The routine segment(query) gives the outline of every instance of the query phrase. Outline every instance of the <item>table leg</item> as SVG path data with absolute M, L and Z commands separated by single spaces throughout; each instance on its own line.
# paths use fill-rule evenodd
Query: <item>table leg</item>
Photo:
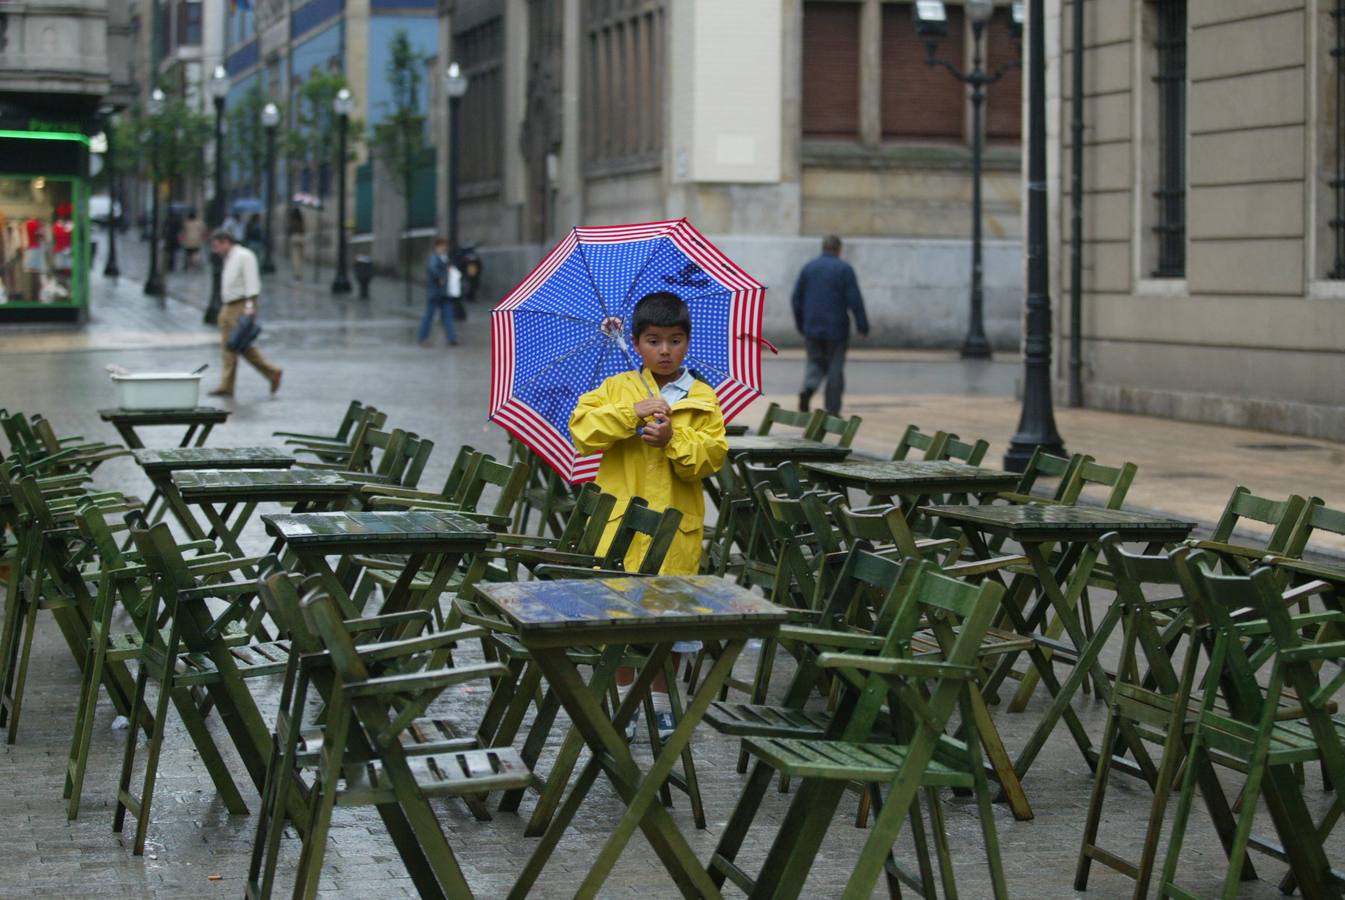
M 682 895 L 690 897 L 720 897 L 719 892 L 664 808 L 653 803 L 658 791 L 731 668 L 745 641 L 733 640 L 724 649 L 678 727 L 643 779 L 622 735 L 617 732 L 645 696 L 671 645 L 658 646 L 613 719 L 609 720 L 563 650 L 534 650 L 534 657 L 594 753 L 559 814 L 552 823 L 529 867 L 511 892 L 511 897 L 525 896 L 600 770 L 604 770 L 628 808 L 576 896 L 594 897 L 637 826 L 641 828 L 675 880 Z
M 185 448 L 191 445 L 191 440 L 198 427 L 198 423 L 194 423 L 189 425 L 184 435 L 178 445 L 181 448 Z
M 130 449 L 143 449 L 144 445 L 138 436 L 133 427 L 124 423 L 114 423 L 114 426 L 118 432 L 126 446 Z
M 321 553 L 296 552 L 300 568 L 312 575 L 317 576 L 322 586 L 340 605 L 343 617 L 348 619 L 359 618 L 362 613 L 354 608 L 346 588 Z
M 203 425 L 195 444 L 198 447 L 203 446 L 214 427 L 214 423 L 208 423 Z

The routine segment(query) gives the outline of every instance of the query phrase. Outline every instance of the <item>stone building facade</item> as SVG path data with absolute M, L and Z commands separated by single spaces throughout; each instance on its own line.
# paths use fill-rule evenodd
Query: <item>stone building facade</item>
M 1083 398 L 1087 406 L 1250 426 L 1345 441 L 1345 436 L 1345 183 L 1341 86 L 1345 85 L 1345 3 L 1340 0 L 1084 0 L 1084 124 L 1081 357 Z M 1048 0 L 1052 83 L 1053 261 L 1060 383 L 1069 370 L 1070 113 L 1074 0 Z
M 928 67 L 907 0 L 460 0 L 444 4 L 445 58 L 458 60 L 471 81 L 462 106 L 460 234 L 485 246 L 488 296 L 501 296 L 569 226 L 688 217 L 772 289 L 766 324 L 771 340 L 795 339 L 787 298 L 796 273 L 827 233 L 842 234 L 871 308 L 875 342 L 911 346 L 958 346 L 967 327 L 971 216 L 970 109 L 965 88 L 944 70 Z M 1017 347 L 1022 301 L 1020 199 L 1021 86 L 1014 69 L 989 91 L 985 187 L 987 331 L 1000 348 Z M 987 54 L 993 67 L 1017 57 L 1006 0 L 988 27 Z M 940 42 L 939 56 L 964 65 L 972 60 L 971 30 L 953 1 L 949 36 Z M 446 136 L 442 112 L 431 127 Z M 449 207 L 441 178 L 440 209 Z

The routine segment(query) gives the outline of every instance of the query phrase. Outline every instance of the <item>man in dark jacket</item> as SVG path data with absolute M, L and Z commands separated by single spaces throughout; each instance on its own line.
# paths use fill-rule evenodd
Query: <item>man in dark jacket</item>
M 418 333 L 418 342 L 425 347 L 431 347 L 430 334 L 436 314 L 441 318 L 448 346 L 457 346 L 453 316 L 452 299 L 460 296 L 460 274 L 450 261 L 448 240 L 438 237 L 434 242 L 433 251 L 426 266 L 426 308 Z
M 839 237 L 830 234 L 822 243 L 822 254 L 805 265 L 798 278 L 792 296 L 792 306 L 797 329 L 804 336 L 807 362 L 802 391 L 799 395 L 799 410 L 808 411 L 812 395 L 825 379 L 825 408 L 831 415 L 839 415 L 844 387 L 844 365 L 850 330 L 850 315 L 854 316 L 855 326 L 861 335 L 867 335 L 870 329 L 854 269 L 840 257 L 842 243 Z

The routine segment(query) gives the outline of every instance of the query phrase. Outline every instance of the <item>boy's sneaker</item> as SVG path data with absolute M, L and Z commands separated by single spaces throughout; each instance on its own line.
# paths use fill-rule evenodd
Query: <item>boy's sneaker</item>
M 637 707 L 633 715 L 625 727 L 625 736 L 628 743 L 634 743 L 638 732 L 638 728 L 640 713 L 639 707 Z
M 655 719 L 658 735 L 661 742 L 666 742 L 672 735 L 676 728 L 676 723 L 670 711 L 661 711 L 656 713 L 656 719 Z

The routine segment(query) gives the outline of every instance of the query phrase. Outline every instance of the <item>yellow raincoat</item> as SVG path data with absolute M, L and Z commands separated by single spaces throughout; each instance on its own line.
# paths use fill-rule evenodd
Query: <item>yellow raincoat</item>
M 704 510 L 703 479 L 720 469 L 728 452 L 724 424 L 717 397 L 708 385 L 696 379 L 687 397 L 671 405 L 672 437 L 665 448 L 652 447 L 635 433 L 639 422 L 632 406 L 657 392 L 653 377 L 648 371 L 619 373 L 581 397 L 569 423 L 575 448 L 582 454 L 604 453 L 596 479 L 597 486 L 618 498 L 598 552 L 604 552 L 614 536 L 618 523 L 632 497 L 642 497 L 657 512 L 672 506 L 683 514 L 678 533 L 660 570 L 661 574 L 697 574 L 701 557 Z M 639 534 L 633 541 L 625 561 L 627 569 L 636 569 L 648 546 L 648 538 Z

